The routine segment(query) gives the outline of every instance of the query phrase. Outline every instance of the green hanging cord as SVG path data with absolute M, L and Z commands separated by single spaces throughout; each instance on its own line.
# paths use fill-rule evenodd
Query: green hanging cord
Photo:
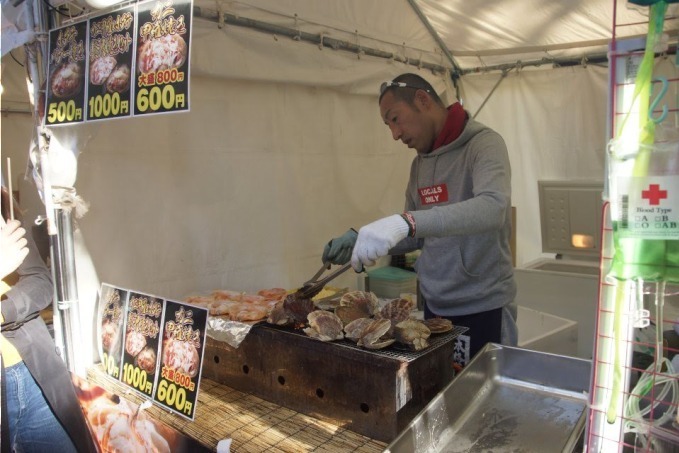
M 623 375 L 623 369 L 621 356 L 621 347 L 619 339 L 622 339 L 622 315 L 625 305 L 625 282 L 617 282 L 615 296 L 616 297 L 614 313 L 614 341 L 613 348 L 614 352 L 613 363 L 613 383 L 610 394 L 611 396 L 606 414 L 606 419 L 609 424 L 615 423 L 619 405 L 619 397 L 621 390 Z
M 650 117 L 649 111 L 652 88 L 652 77 L 655 58 L 655 48 L 661 37 L 667 5 L 666 1 L 656 1 L 650 8 L 649 28 L 644 55 L 636 76 L 632 105 L 639 101 L 639 150 L 636 157 L 632 173 L 633 178 L 647 176 L 650 160 L 651 146 L 655 139 L 655 123 Z M 625 292 L 626 284 L 619 282 L 615 291 L 614 328 L 614 337 L 613 380 L 606 417 L 608 423 L 613 424 L 617 417 L 623 378 L 623 366 L 621 356 L 621 344 L 623 337 L 623 315 L 625 307 Z M 617 137 L 622 136 L 622 131 L 631 126 L 626 124 L 630 112 L 624 117 Z M 618 248 L 618 238 L 613 237 L 616 244 L 616 254 L 622 255 L 623 248 Z M 624 263 L 626 261 L 624 257 L 618 256 L 616 261 Z

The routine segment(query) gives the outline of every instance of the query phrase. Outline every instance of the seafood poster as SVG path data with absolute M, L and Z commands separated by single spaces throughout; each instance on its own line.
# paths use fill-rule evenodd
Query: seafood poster
M 211 451 L 195 440 L 164 424 L 148 416 L 146 411 L 140 410 L 139 406 L 128 401 L 96 385 L 92 384 L 72 373 L 72 380 L 82 409 L 96 445 L 101 452 L 115 452 L 200 453 Z
M 157 358 L 158 354 L 160 333 L 160 324 L 163 307 L 163 300 L 146 295 L 132 292 L 130 295 L 126 315 L 124 343 L 124 348 L 120 381 L 148 397 L 152 397 L 153 386 L 158 362 Z
M 78 123 L 83 122 L 85 118 L 85 90 L 87 22 L 81 22 L 50 31 L 49 35 L 48 80 L 45 107 L 45 120 L 47 125 L 58 125 Z
M 135 12 L 134 7 L 130 7 L 90 19 L 88 37 L 88 73 L 87 96 L 87 121 L 100 120 L 119 117 L 128 117 L 132 115 L 131 94 L 131 77 L 133 69 L 133 64 L 135 21 Z
M 163 317 L 163 336 L 160 368 L 154 395 L 155 401 L 180 415 L 193 420 L 197 401 L 205 344 L 207 317 L 208 313 L 207 309 L 197 307 L 167 300 Z
M 102 363 L 107 374 L 116 379 L 120 379 L 121 372 L 124 314 L 128 296 L 128 292 L 103 283 L 100 290 L 100 298 L 98 304 L 98 318 L 99 322 L 98 327 L 98 338 Z
M 137 29 L 134 115 L 189 111 L 189 57 L 192 15 L 192 0 L 153 0 L 137 4 Z

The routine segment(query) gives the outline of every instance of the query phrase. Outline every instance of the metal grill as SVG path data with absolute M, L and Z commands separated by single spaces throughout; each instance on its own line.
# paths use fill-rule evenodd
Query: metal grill
M 420 351 L 414 351 L 410 350 L 396 342 L 386 348 L 377 350 L 372 350 L 362 347 L 351 341 L 346 339 L 330 342 L 332 345 L 361 351 L 363 353 L 385 357 L 394 358 L 401 361 L 410 362 L 424 355 L 428 354 L 434 350 L 450 342 L 469 329 L 467 327 L 459 326 L 454 326 L 451 331 L 441 334 L 432 334 L 428 339 L 430 346 Z M 293 329 L 267 324 L 261 325 L 257 327 L 283 331 L 304 337 L 309 338 L 309 341 L 320 341 L 308 337 L 302 330 Z

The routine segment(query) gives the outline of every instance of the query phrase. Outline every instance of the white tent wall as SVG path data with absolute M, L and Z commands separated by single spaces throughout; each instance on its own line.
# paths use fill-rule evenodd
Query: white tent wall
M 537 180 L 603 180 L 606 141 L 607 68 L 590 65 L 551 69 L 510 71 L 477 115 L 478 120 L 496 129 L 506 141 L 512 167 L 512 201 L 517 210 L 517 267 L 542 256 L 541 232 Z M 465 106 L 473 115 L 501 77 L 498 72 L 463 77 L 462 83 Z
M 348 229 L 402 209 L 405 180 L 411 155 L 394 143 L 380 120 L 374 96 L 342 95 L 336 91 L 294 85 L 194 77 L 192 84 L 192 109 L 190 113 L 109 122 L 96 126 L 79 126 L 79 132 L 96 131 L 79 159 L 78 191 L 92 206 L 81 225 L 101 278 L 112 283 L 172 297 L 221 288 L 251 291 L 272 286 L 294 287 L 309 277 L 320 266 L 320 253 L 326 241 Z

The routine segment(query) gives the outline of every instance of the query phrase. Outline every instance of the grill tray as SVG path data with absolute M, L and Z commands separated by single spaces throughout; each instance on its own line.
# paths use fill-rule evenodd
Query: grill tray
M 344 347 L 360 351 L 367 354 L 383 357 L 389 357 L 401 361 L 410 362 L 429 353 L 435 349 L 444 345 L 450 342 L 469 329 L 466 327 L 458 326 L 454 326 L 451 331 L 441 334 L 432 334 L 428 339 L 430 346 L 420 351 L 412 351 L 403 346 L 395 343 L 383 349 L 373 350 L 362 347 L 351 341 L 346 339 L 333 341 L 326 343 L 333 346 Z M 262 324 L 257 327 L 284 331 L 309 338 L 302 330 L 294 329 L 268 324 Z
M 421 351 L 401 351 L 391 346 L 381 350 L 369 350 L 358 346 L 349 341 L 323 342 L 309 337 L 302 331 L 283 327 L 261 324 L 253 327 L 237 348 L 211 338 L 207 337 L 202 376 L 299 412 L 329 421 L 371 438 L 385 442 L 393 440 L 436 394 L 450 382 L 454 375 L 453 362 L 454 338 L 466 329 L 461 327 L 446 333 L 430 337 L 431 346 Z

